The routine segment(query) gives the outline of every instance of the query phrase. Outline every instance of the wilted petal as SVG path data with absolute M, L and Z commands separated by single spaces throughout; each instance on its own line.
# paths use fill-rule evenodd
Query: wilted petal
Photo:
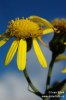
M 46 34 L 53 33 L 55 31 L 51 28 L 46 28 L 48 29 L 44 29 L 43 34 L 45 35 Z
M 49 48 L 46 44 L 41 38 L 42 37 L 38 37 L 38 39 L 42 44 L 44 46 L 48 48 Z
M 36 22 L 37 22 L 41 25 L 43 25 L 50 28 L 53 28 L 53 26 L 50 22 L 43 18 L 36 16 L 31 16 L 28 18 Z

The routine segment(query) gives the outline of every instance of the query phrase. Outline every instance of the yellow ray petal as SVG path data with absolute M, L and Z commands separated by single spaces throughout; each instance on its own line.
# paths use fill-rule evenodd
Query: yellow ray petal
M 0 47 L 4 45 L 9 39 L 10 38 L 5 38 L 2 40 L 0 40 Z
M 11 61 L 15 54 L 18 47 L 18 41 L 16 40 L 14 40 L 6 56 L 5 63 L 5 65 L 8 65 Z
M 26 55 L 27 49 L 27 45 L 25 40 L 21 39 L 19 44 L 17 57 L 17 61 L 18 69 L 20 70 L 24 70 L 26 66 Z
M 36 22 L 39 22 L 40 24 L 50 28 L 53 28 L 53 26 L 50 22 L 43 18 L 36 16 L 31 16 L 28 18 Z
M 46 28 L 48 29 L 44 29 L 43 34 L 45 35 L 46 34 L 53 33 L 55 31 L 51 28 Z
M 62 71 L 62 73 L 66 73 L 66 66 Z
M 43 55 L 38 43 L 35 38 L 34 40 L 33 38 L 33 42 L 34 50 L 39 61 L 42 66 L 42 67 L 46 68 L 47 67 L 47 63 L 44 56 Z

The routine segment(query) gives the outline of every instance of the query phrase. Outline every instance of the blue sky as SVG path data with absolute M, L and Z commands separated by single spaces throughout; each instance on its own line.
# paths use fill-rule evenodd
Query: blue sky
M 9 21 L 12 19 L 19 17 L 20 18 L 25 17 L 25 18 L 32 15 L 36 15 L 44 18 L 50 21 L 51 21 L 55 18 L 62 18 L 62 17 L 66 18 L 66 0 L 0 0 L 0 33 L 6 32 L 5 31 L 6 29 Z M 45 70 L 41 68 L 39 63 L 38 62 L 33 50 L 31 50 L 28 54 L 28 58 L 29 58 L 27 62 L 27 68 L 29 72 L 30 76 L 34 81 L 36 85 L 36 86 L 40 87 L 40 89 L 43 93 L 43 88 L 45 88 L 46 78 L 47 74 L 47 70 L 45 68 Z M 11 40 L 2 47 L 0 49 L 0 67 L 1 73 L 0 71 L 1 78 L 0 76 L 1 80 L 2 78 L 5 74 L 8 74 L 9 76 L 9 71 L 12 75 L 12 72 L 20 75 L 17 76 L 22 77 L 22 81 L 24 77 L 23 78 L 23 73 L 18 71 L 16 63 L 16 54 L 15 56 L 11 63 L 9 64 L 7 68 L 6 69 L 3 63 L 7 52 L 12 42 L 12 40 Z M 65 67 L 66 62 L 61 62 L 63 63 L 59 63 L 55 65 L 56 67 L 55 69 L 54 67 L 54 72 L 52 81 L 57 80 L 61 80 L 61 77 L 63 80 L 65 76 L 66 78 L 66 76 L 61 75 L 61 71 L 62 67 Z M 42 50 L 44 54 L 45 55 L 48 62 L 49 64 L 51 56 L 51 52 L 45 48 L 41 45 Z M 38 79 L 39 84 L 37 85 L 36 79 Z M 36 100 L 41 100 L 40 98 L 36 98 Z M 47 41 L 46 38 L 48 37 L 44 37 L 45 41 Z M 56 74 L 59 77 L 57 78 L 56 79 Z M 35 100 L 35 95 L 31 96 L 34 97 Z M 57 72 L 55 72 L 56 70 L 57 67 Z M 47 56 L 47 52 L 49 53 Z M 24 100 L 28 100 L 26 99 L 24 98 Z M 59 65 L 60 67 L 60 68 L 58 67 Z M 39 76 L 40 78 L 40 79 L 38 78 Z M 30 95 L 29 98 L 31 98 Z M 32 56 L 29 55 L 31 54 Z M 36 65 L 36 69 L 35 67 Z M 42 76 L 42 80 L 41 78 Z M 64 100 L 63 98 L 62 100 Z M 27 86 L 26 87 L 27 89 Z
M 65 10 L 66 6 L 66 1 L 64 0 L 0 0 L 0 31 L 3 32 L 4 32 L 8 23 L 8 21 L 9 21 L 14 18 L 19 17 L 20 17 L 20 18 L 24 16 L 25 17 L 27 17 L 31 15 L 37 15 L 45 18 L 49 20 L 51 20 L 57 17 L 66 17 L 66 8 Z

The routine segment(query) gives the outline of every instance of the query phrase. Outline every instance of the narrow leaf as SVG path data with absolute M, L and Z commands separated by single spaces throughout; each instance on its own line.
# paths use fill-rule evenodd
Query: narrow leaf
M 55 60 L 55 62 L 66 60 L 66 56 L 62 54 L 63 55 L 59 55 Z

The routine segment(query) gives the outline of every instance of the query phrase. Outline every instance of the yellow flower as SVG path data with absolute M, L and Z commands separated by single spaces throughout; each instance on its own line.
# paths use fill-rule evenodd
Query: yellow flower
M 6 43 L 10 38 L 15 37 L 15 39 L 12 44 L 6 56 L 5 63 L 5 65 L 8 65 L 10 63 L 14 56 L 17 50 L 17 61 L 18 69 L 20 70 L 24 70 L 26 66 L 26 53 L 28 48 L 31 48 L 29 47 L 31 42 L 33 43 L 34 50 L 39 61 L 39 62 L 42 66 L 42 67 L 46 68 L 47 67 L 47 63 L 44 56 L 43 55 L 41 50 L 37 41 L 37 37 L 40 41 L 39 37 L 45 34 L 48 34 L 50 32 L 54 32 L 53 27 L 48 21 L 40 17 L 36 16 L 30 16 L 29 18 L 23 19 L 25 18 L 19 19 L 20 18 L 13 20 L 11 20 L 7 29 L 4 35 L 5 35 L 5 39 L 4 36 L 2 40 L 0 40 L 0 47 Z M 0 36 L 1 38 L 1 34 Z
M 63 74 L 66 73 L 66 67 L 64 68 L 63 68 L 62 72 Z

